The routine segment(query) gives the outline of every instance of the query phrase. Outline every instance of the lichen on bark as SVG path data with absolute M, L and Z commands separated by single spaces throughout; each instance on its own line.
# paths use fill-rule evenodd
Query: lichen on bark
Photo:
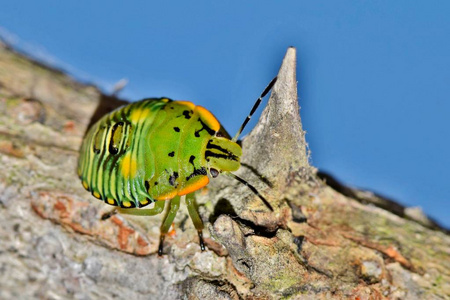
M 61 298 L 94 299 L 100 298 L 171 299 L 257 299 L 327 299 L 331 298 L 390 299 L 442 299 L 450 297 L 450 239 L 447 232 L 425 217 L 415 218 L 402 207 L 368 192 L 344 187 L 309 165 L 307 147 L 299 113 L 296 74 L 296 51 L 290 47 L 284 59 L 269 101 L 257 125 L 243 141 L 243 166 L 238 174 L 254 184 L 275 208 L 273 213 L 248 189 L 226 177 L 215 180 L 196 195 L 201 215 L 207 226 L 205 233 L 208 250 L 200 252 L 195 231 L 183 206 L 175 220 L 176 234 L 167 238 L 167 255 L 161 258 L 156 256 L 161 216 L 145 218 L 116 215 L 107 220 L 101 220 L 101 215 L 109 209 L 85 192 L 76 176 L 75 168 L 80 144 L 87 127 L 107 111 L 125 102 L 101 93 L 96 87 L 78 83 L 61 72 L 35 62 L 0 43 L 0 156 L 2 167 L 0 174 L 0 298 Z

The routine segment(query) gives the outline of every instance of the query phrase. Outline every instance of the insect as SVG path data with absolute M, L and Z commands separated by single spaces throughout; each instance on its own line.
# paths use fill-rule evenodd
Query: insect
M 251 185 L 241 178 L 231 172 L 239 169 L 242 150 L 237 140 L 264 97 L 271 89 L 276 81 L 276 76 L 269 84 L 257 100 L 235 136 L 231 139 L 215 117 L 206 109 L 187 101 L 174 101 L 167 98 L 159 98 L 145 99 L 122 107 L 106 115 L 90 128 L 82 143 L 78 165 L 78 174 L 85 189 L 91 192 L 94 197 L 119 208 L 119 212 L 136 215 L 149 216 L 160 214 L 164 209 L 166 200 L 170 201 L 170 208 L 161 226 L 160 241 L 158 254 L 162 256 L 164 239 L 175 217 L 180 204 L 180 198 L 184 196 L 189 214 L 198 233 L 201 250 L 205 249 L 202 233 L 204 226 L 195 206 L 194 192 L 208 184 L 210 179 L 216 177 L 221 173 L 232 177 L 249 187 L 273 212 L 272 207 L 262 195 Z M 154 202 L 154 207 L 149 209 L 141 208 Z

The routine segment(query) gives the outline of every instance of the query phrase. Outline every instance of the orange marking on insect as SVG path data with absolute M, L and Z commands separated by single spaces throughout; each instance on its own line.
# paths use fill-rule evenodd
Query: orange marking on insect
M 193 110 L 195 108 L 195 104 L 191 103 L 193 102 L 187 101 L 177 101 L 178 104 L 187 106 L 189 109 Z
M 177 195 L 177 191 L 175 190 L 173 190 L 169 192 L 158 196 L 156 197 L 155 198 L 155 199 L 160 201 L 165 200 L 169 200 L 173 198 Z
M 198 112 L 202 121 L 210 128 L 215 131 L 218 131 L 220 128 L 220 124 L 213 114 L 206 109 L 200 106 L 196 106 L 196 109 Z
M 197 190 L 205 186 L 209 183 L 209 178 L 206 176 L 196 177 L 197 180 L 187 185 L 182 189 L 179 192 L 178 190 L 178 195 L 180 196 L 188 194 Z

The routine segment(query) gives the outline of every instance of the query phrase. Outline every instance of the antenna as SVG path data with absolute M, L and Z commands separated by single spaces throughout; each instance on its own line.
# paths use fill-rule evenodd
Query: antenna
M 243 179 L 236 175 L 228 172 L 224 174 L 226 174 L 235 179 L 241 183 L 247 186 L 253 193 L 259 197 L 262 201 L 272 212 L 274 211 L 272 207 L 268 201 L 258 192 L 256 188 Z
M 236 142 L 238 138 L 247 124 L 250 120 L 252 116 L 260 104 L 262 100 L 272 88 L 275 83 L 277 79 L 277 77 L 274 77 L 264 90 L 260 96 L 256 101 L 253 107 L 250 112 L 250 113 L 246 118 L 238 131 L 231 141 Z

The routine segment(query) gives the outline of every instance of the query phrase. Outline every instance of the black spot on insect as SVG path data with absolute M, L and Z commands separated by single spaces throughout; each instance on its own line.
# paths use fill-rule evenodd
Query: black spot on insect
M 180 132 L 180 128 L 179 127 L 175 127 L 173 128 L 175 132 Z
M 204 130 L 208 132 L 210 135 L 214 135 L 216 132 L 210 128 L 199 118 L 198 117 L 198 121 L 201 123 L 202 127 L 200 130 L 196 130 L 194 135 L 196 136 L 194 137 L 200 137 L 199 133 Z
M 151 188 L 150 187 L 149 181 L 145 181 L 145 187 L 147 191 Z
M 173 186 L 177 185 L 176 184 L 176 179 L 178 178 L 179 174 L 177 172 L 173 172 L 173 173 L 169 178 L 169 184 Z
M 189 119 L 191 118 L 191 114 L 194 112 L 192 110 L 188 111 L 190 110 L 185 110 L 184 109 L 183 114 L 185 118 L 185 119 Z
M 173 157 L 174 157 L 175 153 L 173 150 L 172 152 L 168 153 L 168 156 Z
M 194 169 L 194 172 L 190 174 L 190 175 L 186 177 L 186 181 L 190 180 L 193 177 L 200 175 L 207 175 L 207 172 L 205 167 L 203 167 L 199 169 Z
M 190 180 L 192 177 L 200 175 L 207 175 L 207 173 L 206 168 L 202 167 L 203 168 L 197 169 L 195 168 L 194 161 L 196 157 L 193 155 L 191 155 L 189 161 L 189 163 L 191 163 L 194 169 L 194 170 L 190 175 L 186 177 L 186 181 Z
M 154 184 L 155 186 L 159 184 L 158 183 L 156 180 Z

